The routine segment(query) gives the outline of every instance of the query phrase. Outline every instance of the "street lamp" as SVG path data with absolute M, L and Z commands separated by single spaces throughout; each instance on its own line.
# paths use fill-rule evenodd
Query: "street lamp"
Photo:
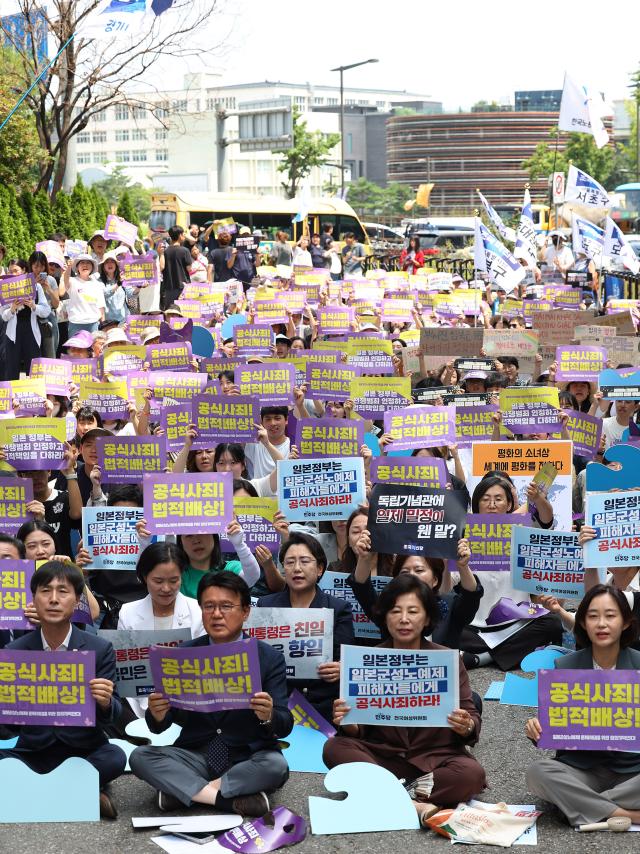
M 344 197 L 345 181 L 344 150 L 344 99 L 343 76 L 344 71 L 368 64 L 373 63 L 378 63 L 378 59 L 374 58 L 351 64 L 341 66 L 331 69 L 331 72 L 340 72 L 340 126 L 341 148 L 341 155 L 340 159 L 341 165 L 341 193 Z

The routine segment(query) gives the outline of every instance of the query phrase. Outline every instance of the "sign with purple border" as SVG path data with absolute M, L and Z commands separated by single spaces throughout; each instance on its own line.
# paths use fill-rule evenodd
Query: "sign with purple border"
M 573 345 L 556 347 L 556 359 L 557 365 L 556 380 L 562 382 L 576 381 L 581 382 L 597 382 L 599 374 L 606 368 L 607 350 L 601 347 L 590 345 Z
M 99 436 L 96 440 L 96 450 L 103 483 L 139 483 L 144 474 L 164 472 L 167 462 L 166 440 L 164 436 Z
M 18 478 L 0 477 L 0 531 L 14 535 L 22 524 L 33 519 L 33 515 L 26 510 L 26 505 L 33 500 L 33 481 L 28 478 Z
M 417 458 L 395 457 L 389 456 L 373 458 L 370 465 L 370 478 L 372 483 L 392 483 L 436 489 L 445 488 L 448 482 L 448 471 L 444 460 L 436 457 L 430 458 L 425 457 Z
M 69 385 L 72 381 L 72 372 L 71 363 L 67 360 L 43 358 L 39 357 L 31 361 L 29 377 L 33 379 L 44 379 L 46 387 L 46 394 L 58 395 L 65 397 L 69 397 Z
M 191 362 L 192 356 L 191 343 L 184 341 L 180 342 L 151 344 L 146 346 L 146 360 L 149 366 L 149 371 L 191 371 L 192 367 Z
M 360 420 L 336 418 L 311 418 L 297 421 L 295 436 L 295 444 L 301 457 L 357 457 L 364 442 L 364 422 Z
M 233 518 L 233 490 L 231 473 L 185 474 L 163 474 L 145 475 L 143 479 L 143 504 L 149 531 L 156 534 L 197 534 L 222 532 Z
M 236 367 L 234 371 L 234 379 L 241 395 L 256 395 L 263 405 L 287 405 L 293 402 L 293 389 L 295 385 L 295 368 L 292 364 L 280 363 L 269 363 L 265 364 L 252 364 Z
M 456 409 L 454 405 L 444 406 L 435 406 L 415 405 L 401 409 L 384 413 L 384 432 L 393 435 L 392 450 L 410 450 L 428 447 L 448 446 L 456 442 Z
M 17 560 L 3 559 L 0 566 L 0 629 L 33 629 L 34 627 L 23 614 L 28 603 L 32 601 L 30 582 L 35 570 L 34 560 Z
M 531 515 L 509 514 L 468 514 L 463 535 L 469 542 L 471 553 L 470 567 L 472 572 L 485 571 L 510 571 L 510 562 L 512 527 L 518 525 L 530 527 L 532 523 Z
M 13 276 L 4 276 L 0 277 L 0 306 L 5 305 L 9 305 L 18 299 L 23 300 L 35 300 L 36 294 L 35 277 L 30 273 L 23 273 Z
M 67 440 L 67 427 L 65 419 L 53 418 L 20 418 L 0 421 L 0 444 L 6 447 L 6 461 L 17 470 L 59 470 L 65 466 L 64 447 Z
M 235 395 L 202 395 L 192 399 L 192 423 L 196 426 L 198 433 L 192 444 L 192 450 L 210 449 L 220 442 L 248 443 L 256 440 L 256 424 L 260 424 L 260 406 L 257 396 Z

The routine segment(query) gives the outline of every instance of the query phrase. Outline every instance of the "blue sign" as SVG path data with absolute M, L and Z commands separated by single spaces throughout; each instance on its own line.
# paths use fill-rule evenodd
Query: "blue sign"
M 32 55 L 34 38 L 35 40 L 35 50 L 38 68 L 41 69 L 48 61 L 48 29 L 44 10 L 32 10 L 28 16 L 18 13 L 0 18 L 0 46 L 13 49 L 22 54 Z
M 279 508 L 290 522 L 299 521 L 337 520 L 348 519 L 352 512 L 365 501 L 365 484 L 363 459 L 359 457 L 332 458 L 300 460 L 283 460 L 278 462 L 277 471 L 277 496 Z
M 578 543 L 578 534 L 574 532 L 556 532 L 514 525 L 512 529 L 511 550 L 511 563 L 512 585 L 514 589 L 536 594 L 581 598 L 584 594 L 584 569 L 582 557 L 582 548 Z
M 375 648 L 341 645 L 340 692 L 350 709 L 343 719 L 343 725 L 352 723 L 395 726 L 448 727 L 447 717 L 455 709 L 459 708 L 459 652 L 455 650 L 416 650 Z
M 596 529 L 596 537 L 584 545 L 584 562 L 587 567 L 607 567 L 614 568 L 636 566 L 640 561 L 640 492 L 631 491 L 627 492 L 587 493 L 585 519 L 585 524 Z

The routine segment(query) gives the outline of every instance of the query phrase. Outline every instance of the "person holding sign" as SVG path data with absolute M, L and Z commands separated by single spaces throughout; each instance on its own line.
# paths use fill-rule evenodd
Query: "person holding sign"
M 97 331 L 99 323 L 104 321 L 106 307 L 103 283 L 91 278 L 98 270 L 98 265 L 94 258 L 89 255 L 82 254 L 77 256 L 65 269 L 62 284 L 60 290 L 62 295 L 66 292 L 68 296 L 68 314 L 69 318 L 68 333 L 70 338 L 80 331 L 84 330 L 92 333 Z
M 282 591 L 258 598 L 257 607 L 298 608 L 331 608 L 334 612 L 333 645 L 333 661 L 319 664 L 317 668 L 318 680 L 288 680 L 288 689 L 292 691 L 297 688 L 325 719 L 330 719 L 332 712 L 333 702 L 338 696 L 340 645 L 354 643 L 354 633 L 351 606 L 347 601 L 326 594 L 318 586 L 318 582 L 326 570 L 327 562 L 324 550 L 316 538 L 306 534 L 292 533 L 280 549 L 279 559 L 284 569 L 286 588 Z
M 130 767 L 137 776 L 159 790 L 158 807 L 164 811 L 200 803 L 246 816 L 261 816 L 269 810 L 268 792 L 274 791 L 283 785 L 288 776 L 288 767 L 276 740 L 290 734 L 294 719 L 288 708 L 284 657 L 263 641 L 257 641 L 262 689 L 253 695 L 249 709 L 214 712 L 185 711 L 171 708 L 169 699 L 159 692 L 150 694 L 146 720 L 152 733 L 164 732 L 174 722 L 183 727 L 174 746 L 162 747 L 145 746 L 135 749 L 130 758 Z M 244 580 L 230 572 L 205 575 L 198 588 L 198 599 L 206 635 L 186 643 L 186 648 L 230 643 L 242 639 L 242 627 L 250 612 L 250 591 Z
M 600 751 L 588 749 L 590 741 L 576 741 L 575 750 L 557 750 L 555 758 L 538 760 L 526 770 L 526 780 L 530 792 L 556 805 L 573 826 L 606 820 L 616 816 L 629 817 L 634 824 L 640 823 L 640 753 L 625 751 Z M 579 651 L 557 658 L 553 665 L 559 670 L 640 670 L 640 652 L 629 647 L 638 639 L 638 626 L 623 592 L 614 587 L 597 585 L 590 589 L 581 602 L 576 615 L 574 633 Z M 536 745 L 543 732 L 539 719 L 535 717 L 528 720 L 525 727 L 526 736 Z
M 44 320 L 49 317 L 51 310 L 42 287 L 40 283 L 35 283 L 35 294 L 30 297 L 20 297 L 1 307 L 0 317 L 6 325 L 4 339 L 4 381 L 19 380 L 21 370 L 29 375 L 32 360 L 41 356 L 42 336 L 38 322 L 39 319 Z
M 17 758 L 38 773 L 48 773 L 72 756 L 84 758 L 98 770 L 100 783 L 100 812 L 103 817 L 116 818 L 117 811 L 105 789 L 108 784 L 123 773 L 126 765 L 126 756 L 120 747 L 110 744 L 101 727 L 113 723 L 120 713 L 121 703 L 114 688 L 115 672 L 115 654 L 111 643 L 72 626 L 71 617 L 77 606 L 84 589 L 84 578 L 76 566 L 55 560 L 46 562 L 33 576 L 31 582 L 33 601 L 40 628 L 26 634 L 9 644 L 7 649 L 43 651 L 89 650 L 94 652 L 96 677 L 88 682 L 88 686 L 96 705 L 96 726 L 7 726 L 8 731 L 18 735 L 18 741 L 14 749 L 0 750 L 0 759 Z
M 478 742 L 481 723 L 480 715 L 473 702 L 468 676 L 464 666 L 460 662 L 459 679 L 460 707 L 448 715 L 448 727 L 402 727 L 375 725 L 342 725 L 343 719 L 351 709 L 343 697 L 334 701 L 333 722 L 339 732 L 326 742 L 323 751 L 323 760 L 329 768 L 348 762 L 367 762 L 381 766 L 410 783 L 414 803 L 422 822 L 442 807 L 454 807 L 482 791 L 486 785 L 485 769 L 467 752 L 467 747 Z M 376 605 L 377 623 L 383 627 L 386 637 L 380 646 L 401 650 L 436 650 L 445 648 L 426 639 L 432 634 L 438 619 L 437 601 L 431 589 L 418 578 L 407 573 L 393 579 L 380 595 Z

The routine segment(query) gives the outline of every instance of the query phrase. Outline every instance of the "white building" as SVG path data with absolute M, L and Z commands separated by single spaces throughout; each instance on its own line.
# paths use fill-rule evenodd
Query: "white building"
M 308 130 L 327 134 L 339 131 L 339 112 L 340 94 L 338 86 L 315 86 L 311 84 L 271 82 L 223 85 L 217 77 L 206 74 L 186 74 L 182 89 L 177 91 L 128 93 L 127 100 L 106 109 L 91 120 L 86 130 L 77 135 L 75 149 L 77 173 L 88 183 L 100 179 L 116 165 L 121 164 L 133 181 L 167 190 L 225 190 L 263 195 L 280 194 L 285 176 L 276 169 L 282 157 L 268 150 L 241 152 L 237 143 L 239 118 L 231 114 L 224 122 L 224 136 L 230 143 L 225 149 L 224 175 L 218 176 L 217 107 L 230 112 L 236 111 L 243 103 L 287 98 L 306 123 Z M 392 106 L 426 101 L 428 97 L 407 92 L 344 88 L 344 107 L 359 107 L 388 113 Z M 310 177 L 312 194 L 321 195 L 326 184 L 340 184 L 340 171 L 337 165 L 314 169 Z M 333 152 L 332 161 L 339 165 L 340 145 Z M 435 112 L 442 106 L 434 104 Z

